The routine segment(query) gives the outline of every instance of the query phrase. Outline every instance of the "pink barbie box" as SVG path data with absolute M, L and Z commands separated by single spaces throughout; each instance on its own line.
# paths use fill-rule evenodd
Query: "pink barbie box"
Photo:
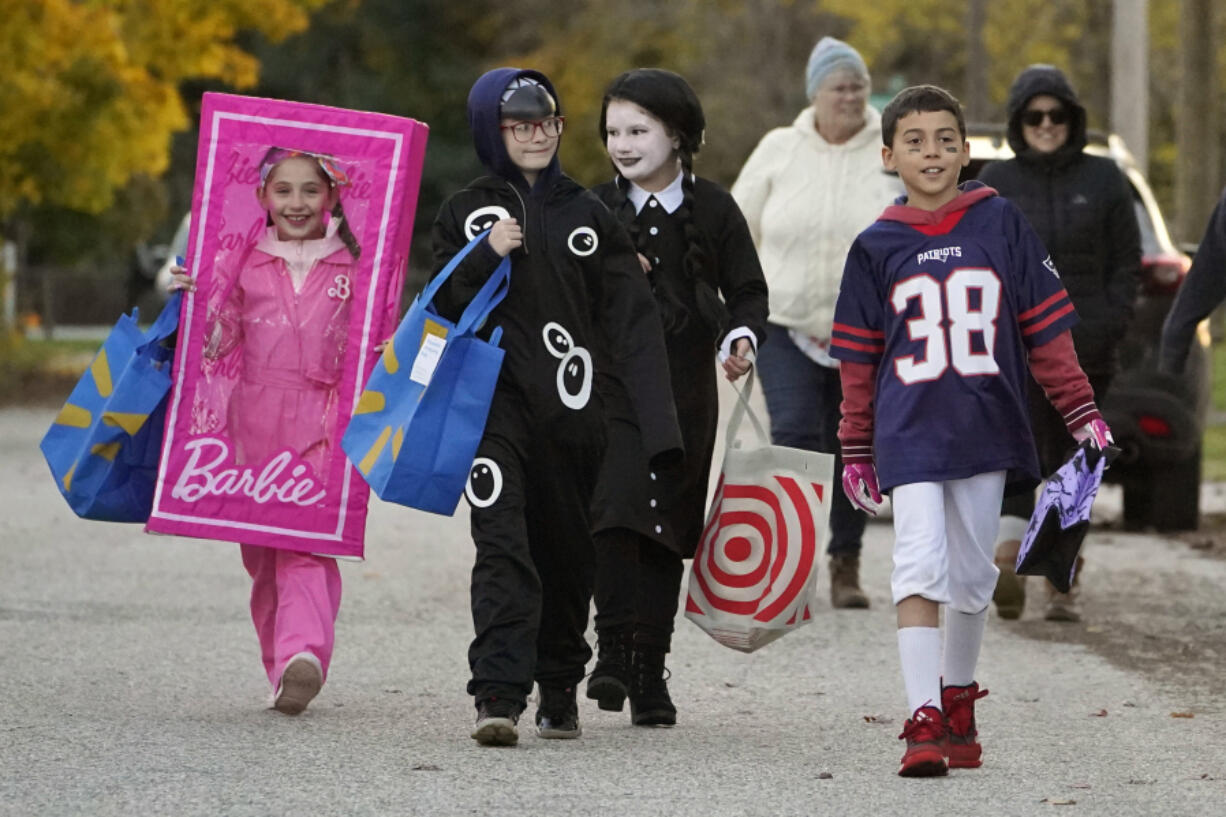
M 299 103 L 222 94 L 204 95 L 186 267 L 197 284 L 184 300 L 154 506 L 146 530 L 344 557 L 363 557 L 368 488 L 341 451 L 340 439 L 377 356 L 375 346 L 395 330 L 428 130 L 424 124 L 406 118 Z M 293 199 L 291 180 L 320 190 L 313 205 Z M 286 159 L 305 161 L 279 168 Z M 294 240 L 296 230 L 311 240 Z

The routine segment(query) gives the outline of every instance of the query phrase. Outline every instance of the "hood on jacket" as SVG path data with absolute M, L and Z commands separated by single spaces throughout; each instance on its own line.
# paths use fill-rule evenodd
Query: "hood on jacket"
M 1081 152 L 1087 143 L 1086 126 L 1086 111 L 1079 101 L 1071 84 L 1063 73 L 1056 67 L 1044 64 L 1035 64 L 1023 70 L 1015 80 L 1010 89 L 1007 101 L 1008 124 L 1007 129 L 1008 143 L 1018 157 L 1029 161 L 1060 161 Z M 1036 152 L 1027 145 L 1022 132 L 1021 115 L 1032 98 L 1041 94 L 1050 95 L 1060 100 L 1070 114 L 1068 141 L 1053 154 L 1045 155 Z
M 493 173 L 523 188 L 528 189 L 526 179 L 507 153 L 500 128 L 502 95 L 512 81 L 524 76 L 540 83 L 554 99 L 558 116 L 562 113 L 558 96 L 549 79 L 536 70 L 505 67 L 488 71 L 475 82 L 468 96 L 467 114 L 477 156 L 484 166 Z M 562 173 L 556 151 L 550 163 L 537 178 L 537 187 L 541 187 Z
M 914 226 L 929 234 L 946 233 L 961 219 L 967 209 L 982 200 L 999 195 L 995 189 L 975 180 L 971 180 L 958 185 L 958 193 L 955 198 L 935 210 L 926 210 L 908 205 L 906 195 L 901 196 L 878 217 L 879 221 L 894 221 Z M 932 228 L 932 232 L 924 228 Z

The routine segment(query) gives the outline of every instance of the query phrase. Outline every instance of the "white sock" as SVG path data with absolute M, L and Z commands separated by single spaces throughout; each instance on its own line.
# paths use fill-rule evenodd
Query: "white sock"
M 913 713 L 923 705 L 941 709 L 940 680 L 941 658 L 941 636 L 939 628 L 929 627 L 907 627 L 898 629 L 898 642 L 909 713 Z
M 943 677 L 945 686 L 965 686 L 974 682 L 976 669 L 986 625 L 987 608 L 975 614 L 969 614 L 946 608 L 945 636 L 943 662 Z

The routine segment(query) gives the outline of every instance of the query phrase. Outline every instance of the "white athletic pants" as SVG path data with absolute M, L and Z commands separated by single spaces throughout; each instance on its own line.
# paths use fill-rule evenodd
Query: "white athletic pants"
M 975 614 L 984 609 L 992 597 L 999 572 L 994 563 L 994 549 L 1000 518 L 1000 508 L 1005 482 L 1005 472 L 997 471 L 957 480 L 899 485 L 891 491 L 895 536 L 891 583 L 894 604 L 913 594 L 965 613 Z

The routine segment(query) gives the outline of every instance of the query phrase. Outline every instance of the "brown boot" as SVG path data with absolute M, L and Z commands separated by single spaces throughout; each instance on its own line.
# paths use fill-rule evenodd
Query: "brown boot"
M 830 557 L 829 566 L 831 578 L 831 604 L 834 609 L 867 609 L 870 605 L 869 600 L 859 586 L 859 556 L 835 555 Z
M 998 543 L 995 553 L 995 563 L 1000 572 L 993 596 L 999 618 L 1013 620 L 1020 618 L 1025 605 L 1025 577 L 1017 575 L 1015 571 L 1016 560 L 1021 544 L 1019 540 L 1009 540 Z
M 1068 593 L 1061 593 L 1049 582 L 1045 582 L 1047 591 L 1047 605 L 1045 610 L 1044 617 L 1047 621 L 1068 622 L 1079 622 L 1081 618 L 1080 606 L 1078 601 L 1079 591 L 1079 581 L 1084 559 L 1079 555 L 1073 581 Z

